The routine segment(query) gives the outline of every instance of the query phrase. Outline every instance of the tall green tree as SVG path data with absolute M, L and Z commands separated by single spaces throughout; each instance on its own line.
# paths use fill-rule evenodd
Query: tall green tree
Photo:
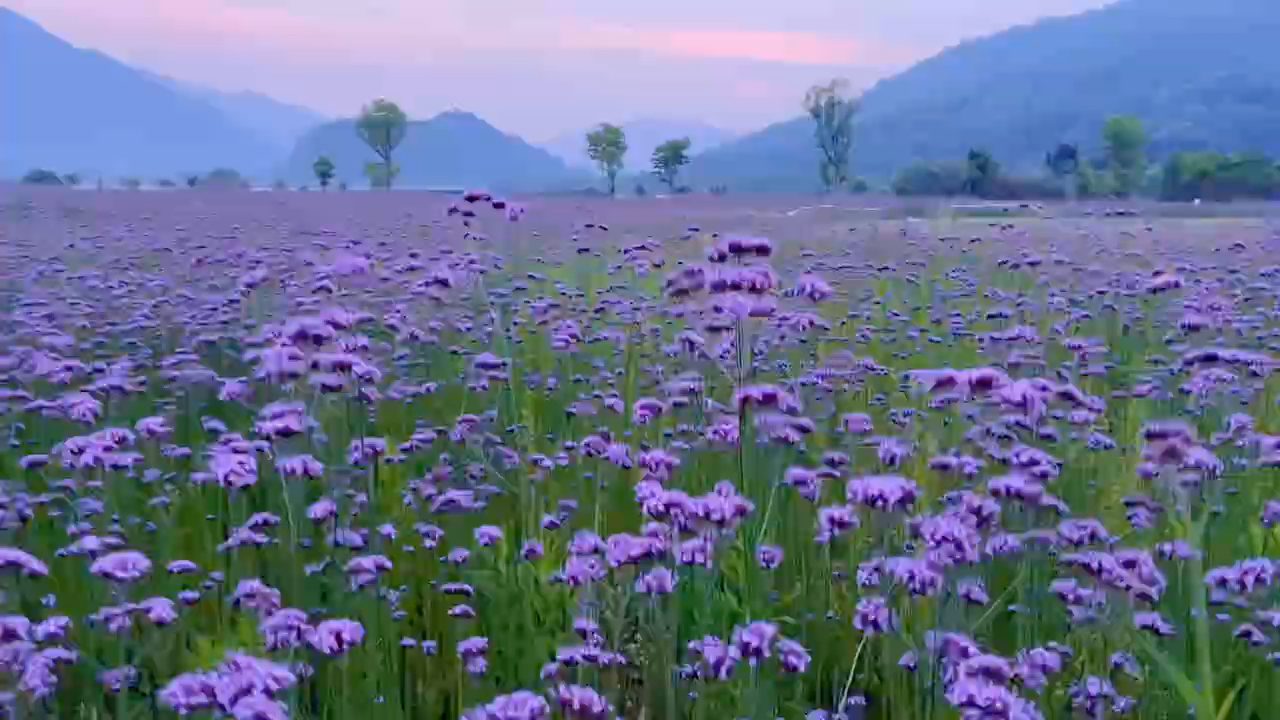
M 1126 196 L 1132 194 L 1142 182 L 1145 166 L 1145 149 L 1147 141 L 1146 134 L 1141 122 L 1137 117 L 1126 115 L 1110 117 L 1106 122 L 1102 132 L 1109 170 L 1113 177 L 1117 194 Z
M 688 151 L 691 146 L 691 140 L 687 137 L 665 141 L 656 147 L 652 154 L 651 161 L 654 175 L 667 185 L 670 191 L 674 192 L 676 188 L 676 180 L 681 167 L 690 163 Z
M 847 80 L 833 79 L 830 83 L 813 87 L 807 92 L 803 103 L 806 111 L 815 123 L 815 139 L 820 155 L 820 176 L 825 189 L 829 191 L 844 186 L 848 180 L 849 155 L 852 147 L 853 133 L 852 122 L 860 106 L 860 100 L 849 96 Z
M 991 197 L 999 170 L 998 164 L 987 150 L 979 148 L 971 148 L 967 154 L 964 188 L 965 193 L 978 197 Z
M 604 122 L 586 135 L 587 155 L 595 162 L 608 183 L 608 191 L 611 196 L 615 194 L 617 175 L 624 166 L 624 160 L 628 147 L 624 131 L 621 127 Z
M 364 106 L 356 123 L 357 134 L 374 152 L 380 158 L 383 171 L 379 177 L 385 182 L 380 187 L 389 190 L 397 173 L 392 158 L 394 151 L 403 140 L 407 131 L 407 116 L 395 103 L 380 97 L 368 105 Z
M 322 191 L 326 190 L 335 175 L 336 166 L 328 156 L 322 155 L 313 164 L 312 168 L 318 182 L 322 188 Z
M 1059 143 L 1054 150 L 1046 153 L 1045 165 L 1051 175 L 1063 184 L 1064 192 L 1069 199 L 1075 197 L 1077 188 L 1076 176 L 1080 169 L 1080 163 L 1078 147 L 1070 143 Z

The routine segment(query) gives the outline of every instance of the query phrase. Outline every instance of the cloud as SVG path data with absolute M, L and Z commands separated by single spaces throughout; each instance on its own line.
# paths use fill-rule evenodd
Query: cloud
M 798 64 L 882 64 L 906 62 L 920 53 L 917 49 L 874 42 L 851 37 L 807 32 L 722 29 L 660 29 L 625 27 L 614 25 L 592 25 L 567 37 L 561 32 L 562 43 L 582 48 L 632 50 L 678 57 L 739 59 Z

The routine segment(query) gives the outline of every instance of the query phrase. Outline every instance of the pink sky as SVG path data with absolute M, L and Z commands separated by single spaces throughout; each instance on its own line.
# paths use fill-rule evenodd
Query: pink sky
M 254 90 L 333 115 L 348 115 L 373 96 L 396 99 L 412 116 L 427 116 L 454 106 L 473 111 L 505 129 L 538 140 L 604 120 L 619 121 L 640 117 L 695 118 L 740 132 L 795 115 L 806 86 L 836 76 L 846 77 L 861 87 L 961 40 L 1046 16 L 1071 13 L 1107 4 L 1105 0 L 650 0 L 622 4 L 597 0 L 41 0 L 0 0 L 77 46 L 94 48 L 155 72 L 225 90 Z

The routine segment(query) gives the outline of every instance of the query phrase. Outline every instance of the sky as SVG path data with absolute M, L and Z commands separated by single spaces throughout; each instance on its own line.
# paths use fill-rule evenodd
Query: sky
M 252 90 L 332 116 L 349 116 L 374 97 L 390 97 L 415 118 L 455 108 L 473 111 L 502 129 L 538 141 L 605 121 L 620 122 L 638 118 L 695 119 L 740 133 L 795 116 L 806 87 L 840 76 L 860 89 L 960 41 L 1047 16 L 1069 14 L 1106 5 L 1108 0 L 591 0 L 0 0 L 76 46 L 98 49 L 136 67 L 226 91 Z

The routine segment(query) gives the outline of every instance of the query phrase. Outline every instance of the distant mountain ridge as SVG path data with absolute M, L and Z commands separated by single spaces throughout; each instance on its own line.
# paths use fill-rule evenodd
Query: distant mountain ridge
M 863 109 L 856 121 L 852 173 L 884 181 L 914 160 L 961 159 L 970 147 L 986 147 L 1006 169 L 1037 172 L 1045 152 L 1059 142 L 1076 142 L 1089 157 L 1100 154 L 1100 129 L 1110 114 L 1135 114 L 1143 120 L 1150 138 L 1149 155 L 1158 158 L 1178 149 L 1256 150 L 1280 157 L 1280 57 L 1273 47 L 1280 32 L 1280 2 L 1274 0 L 1122 0 L 1112 5 L 1074 16 L 1049 19 L 957 45 L 875 85 L 863 95 Z M 737 189 L 768 190 L 815 189 L 820 185 L 810 119 L 803 117 L 773 125 L 703 154 L 689 168 L 688 177 L 696 184 L 726 183 Z
M 263 94 L 251 91 L 226 92 L 188 83 L 163 76 L 150 75 L 178 92 L 208 103 L 238 125 L 278 148 L 281 157 L 290 150 L 295 142 L 307 131 L 329 120 L 326 116 L 309 108 L 282 102 Z
M 562 160 L 514 135 L 506 134 L 469 112 L 452 110 L 425 120 L 410 121 L 403 141 L 393 154 L 393 160 L 400 170 L 395 183 L 401 187 L 461 187 L 478 186 L 504 191 L 567 188 L 588 178 L 585 174 L 568 168 Z M 287 160 L 285 178 L 296 184 L 315 184 L 312 163 L 324 154 L 336 164 L 336 180 L 354 187 L 368 185 L 364 170 L 367 163 L 377 161 L 376 155 L 358 138 L 353 118 L 328 122 L 313 129 L 300 138 Z
M 250 176 L 266 173 L 275 152 L 271 143 L 250 132 L 206 101 L 177 91 L 145 74 L 96 51 L 75 48 L 14 11 L 0 8 L 0 125 L 0 177 L 17 177 L 34 167 L 113 178 L 127 176 L 150 179 L 206 170 L 220 165 L 237 167 Z

